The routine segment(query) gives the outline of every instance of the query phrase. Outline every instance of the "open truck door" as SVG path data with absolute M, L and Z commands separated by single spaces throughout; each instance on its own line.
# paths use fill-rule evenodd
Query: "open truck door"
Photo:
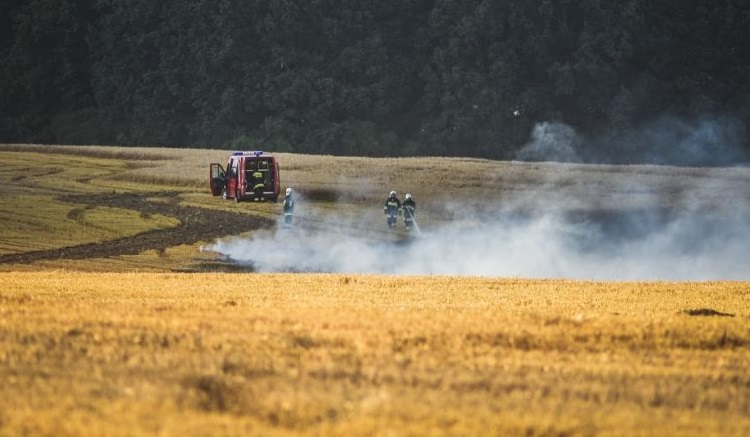
M 210 166 L 210 186 L 211 192 L 213 196 L 217 196 L 221 195 L 223 198 L 227 198 L 226 179 L 226 173 L 224 169 L 220 164 L 216 163 L 212 163 Z

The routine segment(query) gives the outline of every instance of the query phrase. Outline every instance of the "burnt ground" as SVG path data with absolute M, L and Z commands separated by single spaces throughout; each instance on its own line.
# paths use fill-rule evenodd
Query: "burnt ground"
M 149 250 L 162 251 L 170 247 L 211 240 L 224 236 L 238 234 L 256 229 L 269 227 L 273 224 L 271 220 L 245 214 L 186 206 L 180 206 L 177 202 L 176 193 L 163 192 L 143 194 L 111 194 L 95 196 L 67 196 L 60 199 L 84 205 L 119 208 L 137 211 L 144 215 L 160 214 L 178 219 L 180 223 L 177 227 L 161 230 L 154 230 L 131 236 L 99 243 L 90 243 L 54 249 L 32 251 L 23 253 L 0 255 L 0 264 L 21 264 L 44 260 L 104 258 L 125 255 L 134 255 Z M 147 200 L 156 197 L 163 201 L 155 202 Z

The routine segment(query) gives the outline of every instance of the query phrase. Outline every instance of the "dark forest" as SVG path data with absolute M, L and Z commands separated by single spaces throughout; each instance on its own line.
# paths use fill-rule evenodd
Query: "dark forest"
M 750 118 L 750 7 L 746 0 L 629 0 L 618 2 L 595 0 L 361 0 L 188 0 L 4 0 L 0 15 L 0 142 L 261 149 L 296 153 L 374 156 L 448 155 L 504 159 L 549 159 L 620 163 L 735 164 L 747 161 Z M 562 148 L 574 155 L 546 155 Z

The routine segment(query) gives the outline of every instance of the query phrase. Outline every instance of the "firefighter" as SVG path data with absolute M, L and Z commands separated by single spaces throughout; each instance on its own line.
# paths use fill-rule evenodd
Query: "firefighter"
M 291 225 L 292 221 L 294 206 L 294 200 L 292 194 L 292 188 L 286 188 L 284 202 L 283 204 L 284 218 L 285 225 L 287 226 Z
M 411 230 L 413 228 L 415 221 L 415 213 L 416 205 L 413 199 L 411 194 L 407 193 L 404 201 L 402 205 L 403 216 L 404 220 L 405 227 L 407 231 Z
M 384 208 L 384 212 L 387 218 L 388 227 L 392 230 L 396 228 L 396 223 L 401 211 L 401 201 L 397 198 L 397 194 L 395 191 L 391 191 L 385 203 Z
M 252 178 L 254 198 L 255 201 L 264 200 L 263 193 L 265 189 L 265 178 L 263 172 L 257 169 L 252 173 Z

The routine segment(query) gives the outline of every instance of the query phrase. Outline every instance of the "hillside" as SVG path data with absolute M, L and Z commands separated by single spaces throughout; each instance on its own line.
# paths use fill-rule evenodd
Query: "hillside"
M 545 250 L 560 251 L 560 257 L 611 257 L 612 252 L 632 264 L 632 245 L 638 250 L 664 252 L 662 258 L 691 251 L 706 257 L 723 241 L 730 243 L 716 257 L 716 264 L 734 257 L 735 246 L 746 242 L 750 171 L 743 168 L 692 168 L 508 162 L 459 158 L 363 158 L 284 154 L 277 154 L 281 163 L 283 185 L 293 187 L 299 196 L 296 233 L 297 245 L 340 245 L 368 251 L 380 242 L 408 241 L 405 256 L 427 259 L 425 254 L 446 251 L 445 257 L 492 258 L 524 253 L 536 256 Z M 115 270 L 147 269 L 152 270 L 224 268 L 214 253 L 202 252 L 218 239 L 264 229 L 251 238 L 273 245 L 277 240 L 276 222 L 280 214 L 280 204 L 234 203 L 211 197 L 207 189 L 208 163 L 227 161 L 225 151 L 188 149 L 5 145 L 0 146 L 4 198 L 0 211 L 6 224 L 0 234 L 0 261 L 3 269 L 50 267 Z M 382 204 L 389 190 L 413 194 L 418 203 L 418 221 L 423 238 L 412 239 L 402 230 L 388 234 L 382 214 Z M 445 267 L 435 260 L 427 273 L 552 276 L 583 276 L 580 271 L 531 265 L 520 270 L 468 267 Z M 711 272 L 707 277 L 726 275 L 735 279 L 743 266 L 734 261 L 721 272 Z M 365 265 L 343 267 L 329 263 L 309 267 L 314 270 L 367 269 Z M 655 248 L 642 243 L 658 237 L 667 240 Z M 269 269 L 297 269 L 286 262 Z M 467 243 L 462 247 L 445 244 L 447 239 Z M 246 269 L 258 265 L 247 259 Z M 476 249 L 464 253 L 468 244 Z M 497 247 L 486 242 L 498 240 Z

